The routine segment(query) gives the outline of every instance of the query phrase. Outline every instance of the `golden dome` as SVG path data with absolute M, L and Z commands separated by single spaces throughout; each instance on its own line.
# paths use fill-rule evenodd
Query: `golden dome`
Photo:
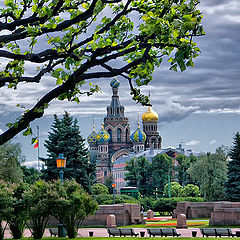
M 158 119 L 158 114 L 154 111 L 152 109 L 150 105 L 145 113 L 143 113 L 142 117 L 142 121 L 158 121 L 159 117 Z

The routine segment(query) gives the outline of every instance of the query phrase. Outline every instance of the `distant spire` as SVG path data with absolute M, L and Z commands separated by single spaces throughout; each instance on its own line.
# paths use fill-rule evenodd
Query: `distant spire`
M 140 128 L 140 123 L 139 116 L 139 112 L 138 114 L 138 128 Z

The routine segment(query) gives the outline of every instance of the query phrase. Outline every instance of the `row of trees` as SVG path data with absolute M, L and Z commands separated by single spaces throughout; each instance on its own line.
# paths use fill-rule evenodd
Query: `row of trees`
M 0 239 L 3 239 L 4 233 L 6 226 L 2 226 L 4 220 L 9 226 L 14 239 L 21 239 L 23 236 L 23 231 L 26 224 L 28 226 L 34 239 L 42 239 L 44 231 L 48 223 L 50 215 L 56 217 L 65 227 L 69 238 L 73 238 L 77 236 L 77 230 L 84 219 L 90 214 L 90 215 L 94 214 L 97 208 L 97 202 L 92 199 L 90 195 L 85 192 L 80 185 L 73 180 L 64 182 L 64 185 L 59 181 L 47 182 L 40 180 L 31 185 L 25 183 L 13 184 L 0 181 Z
M 137 158 L 132 158 L 127 164 L 126 168 L 127 172 L 125 176 L 129 186 L 135 186 L 139 188 L 141 195 L 146 196 L 150 196 L 156 193 L 156 189 L 159 196 L 168 196 L 168 177 L 172 179 L 177 180 L 179 184 L 175 183 L 171 183 L 171 191 L 175 197 L 176 196 L 186 195 L 183 190 L 183 186 L 188 186 L 188 190 L 189 194 L 197 193 L 195 185 L 199 186 L 201 194 L 206 201 L 223 200 L 227 199 L 237 201 L 235 200 L 240 200 L 240 189 L 239 185 L 240 181 L 240 176 L 239 172 L 240 168 L 240 140 L 239 133 L 237 133 L 234 138 L 234 143 L 229 153 L 222 147 L 218 148 L 215 153 L 202 153 L 197 157 L 192 155 L 188 157 L 180 154 L 175 158 L 178 164 L 175 168 L 172 163 L 173 159 L 166 154 L 158 154 L 150 161 L 144 156 Z
M 166 154 L 158 154 L 150 161 L 145 156 L 130 159 L 126 167 L 126 179 L 129 185 L 138 187 L 142 196 L 168 196 L 166 186 L 171 176 L 170 180 L 177 180 L 181 186 L 188 187 L 188 191 L 183 191 L 178 187 L 182 193 L 175 196 L 199 196 L 193 194 L 195 185 L 199 186 L 202 196 L 208 201 L 228 199 L 233 200 L 240 200 L 239 180 L 240 158 L 239 160 L 240 146 L 239 132 L 234 137 L 233 145 L 229 153 L 223 147 L 216 149 L 216 153 L 203 153 L 196 157 L 192 155 L 188 157 L 180 154 L 175 158 L 178 164 L 175 168 L 173 165 L 172 158 Z M 77 120 L 73 118 L 66 112 L 61 120 L 55 115 L 52 127 L 52 132 L 49 133 L 49 137 L 45 144 L 48 152 L 48 158 L 44 159 L 47 169 L 42 170 L 42 178 L 48 181 L 57 179 L 59 178 L 58 171 L 56 167 L 56 159 L 59 153 L 63 153 L 68 159 L 64 177 L 67 179 L 75 179 L 86 191 L 91 192 L 91 187 L 95 180 L 95 165 L 90 162 L 89 154 L 84 144 L 84 140 L 81 136 L 77 124 Z M 18 182 L 22 181 L 32 183 L 40 177 L 39 171 L 32 169 L 28 169 L 24 166 L 20 166 L 24 161 L 24 157 L 21 152 L 20 145 L 9 142 L 0 147 L 0 179 L 10 182 Z M 112 189 L 111 184 L 113 180 L 110 176 L 105 183 L 110 193 Z M 172 195 L 177 188 L 171 189 Z M 173 170 L 175 174 L 173 179 Z M 227 160 L 229 155 L 230 161 Z M 173 183 L 170 188 L 173 188 Z

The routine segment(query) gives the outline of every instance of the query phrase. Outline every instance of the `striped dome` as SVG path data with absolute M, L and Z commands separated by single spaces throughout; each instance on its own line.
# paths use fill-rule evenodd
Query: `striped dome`
M 114 79 L 110 82 L 110 86 L 113 88 L 118 88 L 120 85 L 120 83 L 116 78 L 115 76 Z
M 93 127 L 93 132 L 88 136 L 87 140 L 89 144 L 95 144 L 96 142 L 96 136 L 97 134 L 95 130 L 95 124 Z
M 96 138 L 97 143 L 108 143 L 110 139 L 110 136 L 108 132 L 106 130 L 105 132 L 104 126 L 102 123 L 102 129 L 97 133 Z
M 130 138 L 134 143 L 139 142 L 145 142 L 146 140 L 146 135 L 142 130 L 141 132 L 140 125 L 138 122 L 138 129 L 137 127 L 136 131 L 133 132 Z

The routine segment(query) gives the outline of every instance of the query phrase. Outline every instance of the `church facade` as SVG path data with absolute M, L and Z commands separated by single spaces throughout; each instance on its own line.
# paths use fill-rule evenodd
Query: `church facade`
M 93 131 L 87 138 L 90 148 L 91 161 L 96 163 L 96 174 L 97 182 L 104 183 L 107 176 L 111 174 L 115 176 L 116 163 L 123 162 L 122 171 L 125 165 L 124 159 L 128 159 L 129 157 L 145 151 L 148 149 L 161 149 L 162 139 L 158 131 L 158 114 L 149 106 L 146 112 L 142 116 L 143 132 L 140 128 L 140 123 L 138 119 L 138 128 L 130 135 L 130 128 L 128 119 L 124 114 L 125 109 L 120 102 L 118 93 L 120 84 L 118 80 L 115 78 L 111 81 L 110 85 L 112 89 L 112 96 L 110 104 L 107 108 L 107 115 L 104 119 L 101 130 L 97 133 L 93 125 Z M 121 172 L 121 179 L 124 179 L 124 174 Z

